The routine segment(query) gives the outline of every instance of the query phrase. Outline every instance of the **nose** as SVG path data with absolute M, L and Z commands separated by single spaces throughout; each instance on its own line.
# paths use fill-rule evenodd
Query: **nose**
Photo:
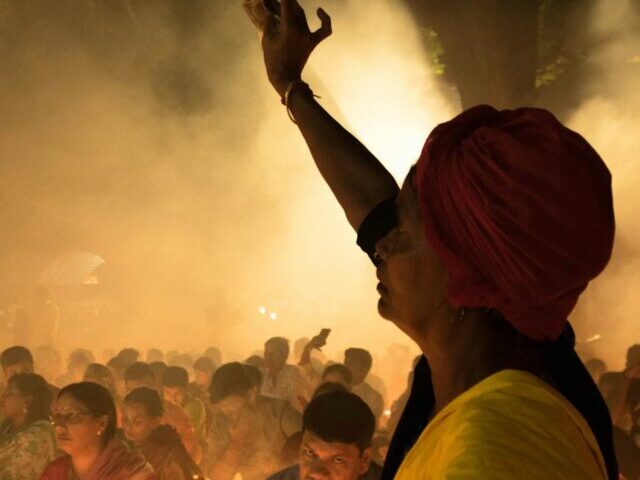
M 307 478 L 315 480 L 318 480 L 330 478 L 330 473 L 328 469 L 325 465 L 317 463 L 311 467 L 309 474 Z
M 56 433 L 58 433 L 59 434 L 67 431 L 67 429 L 65 425 L 57 424 L 55 424 L 54 428 Z
M 390 251 L 389 240 L 389 233 L 376 242 L 374 252 L 374 259 L 379 263 L 385 262 L 388 259 Z

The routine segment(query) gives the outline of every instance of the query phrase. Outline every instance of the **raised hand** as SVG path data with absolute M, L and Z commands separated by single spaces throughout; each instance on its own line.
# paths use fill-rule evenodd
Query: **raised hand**
M 296 0 L 282 0 L 280 7 L 280 18 L 267 9 L 263 2 L 261 6 L 255 5 L 250 17 L 262 32 L 262 47 L 268 78 L 278 93 L 282 96 L 290 82 L 299 79 L 310 55 L 317 46 L 332 33 L 331 20 L 328 14 L 322 8 L 318 9 L 317 14 L 321 21 L 321 27 L 312 33 L 309 28 L 305 12 Z

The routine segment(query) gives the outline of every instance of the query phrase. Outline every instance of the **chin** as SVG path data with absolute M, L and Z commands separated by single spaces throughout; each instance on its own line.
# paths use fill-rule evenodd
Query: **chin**
M 377 308 L 379 314 L 382 318 L 386 320 L 393 321 L 395 316 L 391 307 L 388 302 L 381 297 L 378 302 Z

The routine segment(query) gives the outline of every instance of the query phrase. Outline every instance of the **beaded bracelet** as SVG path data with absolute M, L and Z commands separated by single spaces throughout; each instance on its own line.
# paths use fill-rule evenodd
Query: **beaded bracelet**
M 289 105 L 292 94 L 299 90 L 314 98 L 321 98 L 314 94 L 309 85 L 300 79 L 295 79 L 290 82 L 286 89 L 284 94 L 281 99 L 281 103 L 286 107 L 287 113 L 289 117 L 294 124 L 298 124 L 297 123 L 290 109 Z

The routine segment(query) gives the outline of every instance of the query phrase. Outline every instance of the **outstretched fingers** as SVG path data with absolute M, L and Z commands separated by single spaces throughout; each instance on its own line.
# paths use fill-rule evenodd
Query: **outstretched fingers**
M 320 43 L 332 34 L 332 28 L 331 19 L 329 15 L 320 7 L 317 11 L 318 16 L 321 21 L 321 25 L 319 29 L 312 33 L 312 40 L 314 48 Z

